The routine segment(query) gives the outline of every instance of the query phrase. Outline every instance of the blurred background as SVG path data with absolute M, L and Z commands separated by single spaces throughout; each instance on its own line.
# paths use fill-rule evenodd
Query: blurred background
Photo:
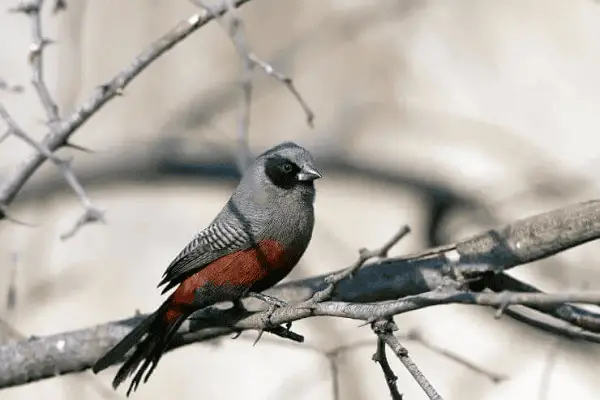
M 281 141 L 293 140 L 313 151 L 325 177 L 317 183 L 317 222 L 310 248 L 289 280 L 339 269 L 355 261 L 359 247 L 376 247 L 407 223 L 413 232 L 394 249 L 394 256 L 449 242 L 503 223 L 597 196 L 600 115 L 600 4 L 590 0 L 449 1 L 255 0 L 241 9 L 249 46 L 261 57 L 291 78 L 316 115 L 314 130 L 307 127 L 302 109 L 282 84 L 256 70 L 249 145 L 255 154 Z M 14 216 L 36 226 L 25 227 L 3 221 L 0 225 L 0 317 L 24 335 L 47 335 L 131 316 L 137 310 L 148 313 L 162 301 L 155 287 L 165 267 L 192 235 L 209 223 L 224 203 L 238 180 L 233 160 L 241 97 L 239 56 L 223 28 L 212 22 L 162 57 L 78 131 L 72 140 L 96 153 L 74 153 L 74 168 L 96 206 L 106 210 L 107 224 L 85 226 L 72 240 L 59 239 L 83 212 L 76 198 L 51 165 L 43 166 L 10 208 Z M 380 367 L 371 360 L 376 345 L 370 329 L 342 319 L 314 318 L 293 325 L 307 340 L 302 345 L 268 337 L 252 348 L 255 332 L 182 348 L 165 355 L 153 376 L 134 396 L 141 399 L 386 399 L 389 395 Z M 497 321 L 492 310 L 463 306 L 440 306 L 396 317 L 400 336 L 416 329 L 425 341 L 402 339 L 415 361 L 445 399 L 598 399 L 599 347 L 560 339 L 504 317 Z M 65 116 L 156 39 L 197 10 L 185 0 L 67 0 L 68 9 L 58 15 L 44 14 L 45 35 L 57 41 L 46 50 L 46 79 Z M 38 139 L 45 134 L 43 110 L 29 82 L 30 23 L 25 16 L 3 12 L 15 2 L 3 0 L 0 17 L 0 77 L 10 85 L 23 85 L 23 94 L 0 90 L 0 98 L 22 127 Z M 599 244 L 590 243 L 534 265 L 514 269 L 511 274 L 550 292 L 599 287 L 600 271 L 595 264 Z M 110 387 L 115 367 L 94 377 L 89 371 L 0 391 L 0 399 L 123 399 L 123 390 L 115 394 Z M 0 145 L 0 179 L 30 153 L 30 148 L 11 136 Z M 390 358 L 406 400 L 426 399 L 424 394 L 396 359 Z M 487 371 L 482 374 L 440 353 L 440 348 Z M 12 282 L 17 291 L 13 301 L 5 303 Z

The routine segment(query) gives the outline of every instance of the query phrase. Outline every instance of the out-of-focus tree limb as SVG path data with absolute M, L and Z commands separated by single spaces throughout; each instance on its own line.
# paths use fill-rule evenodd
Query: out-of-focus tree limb
M 131 63 L 108 82 L 97 87 L 91 96 L 72 113 L 61 119 L 59 123 L 55 123 L 50 131 L 41 142 L 42 146 L 52 152 L 69 145 L 70 138 L 84 123 L 112 99 L 121 94 L 126 86 L 157 59 L 191 34 L 217 17 L 225 13 L 229 7 L 225 4 L 221 3 L 215 6 L 212 13 L 194 14 L 185 21 L 180 22 L 177 26 L 157 40 L 147 49 L 138 55 Z M 25 184 L 39 167 L 47 160 L 47 156 L 40 152 L 35 152 L 19 164 L 6 180 L 2 181 L 0 185 L 0 220 L 6 218 L 7 209 Z M 235 0 L 236 7 L 243 5 L 251 0 Z

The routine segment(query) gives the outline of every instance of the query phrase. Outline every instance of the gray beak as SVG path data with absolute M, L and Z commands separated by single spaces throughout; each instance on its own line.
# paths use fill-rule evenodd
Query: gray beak
M 322 177 L 321 173 L 313 167 L 307 164 L 306 164 L 302 166 L 301 170 L 297 175 L 297 179 L 300 181 L 312 181 L 318 179 Z

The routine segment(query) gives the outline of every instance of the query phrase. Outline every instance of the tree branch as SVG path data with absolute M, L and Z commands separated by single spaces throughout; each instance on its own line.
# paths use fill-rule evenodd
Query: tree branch
M 387 359 L 385 345 L 386 343 L 384 333 L 382 330 L 381 324 L 373 324 L 372 328 L 374 332 L 378 337 L 376 351 L 372 358 L 372 360 L 380 364 L 389 390 L 392 400 L 403 400 L 403 395 L 399 393 L 396 383 L 398 379 L 391 368 Z
M 409 357 L 407 349 L 400 344 L 397 338 L 393 335 L 393 331 L 397 329 L 393 322 L 387 321 L 380 321 L 374 324 L 374 330 L 380 340 L 384 341 L 396 355 L 431 400 L 444 400 L 437 392 L 410 357 Z
M 214 7 L 214 13 L 194 14 L 188 20 L 180 22 L 177 26 L 156 41 L 147 49 L 137 56 L 132 63 L 120 72 L 108 82 L 97 87 L 89 99 L 77 108 L 74 112 L 67 116 L 50 131 L 40 143 L 52 153 L 62 147 L 69 146 L 69 139 L 82 125 L 108 102 L 123 92 L 124 88 L 135 78 L 158 58 L 194 32 L 227 11 L 227 4 L 219 4 Z M 6 210 L 24 185 L 34 173 L 47 159 L 47 155 L 36 152 L 23 161 L 0 186 L 0 220 L 7 217 Z M 238 7 L 249 2 L 251 0 L 236 0 L 234 4 Z
M 329 274 L 278 285 L 267 292 L 271 296 L 288 300 L 288 305 L 274 310 L 270 318 L 271 323 L 278 325 L 313 316 L 335 316 L 369 322 L 434 305 L 456 303 L 503 307 L 512 304 L 523 304 L 539 306 L 559 305 L 568 302 L 584 302 L 590 304 L 600 304 L 600 293 L 571 293 L 555 294 L 531 293 L 476 293 L 460 290 L 465 278 L 474 279 L 492 271 L 499 271 L 551 255 L 594 239 L 600 235 L 600 201 L 591 201 L 572 205 L 517 221 L 498 229 L 493 229 L 457 243 L 410 256 L 391 258 L 370 263 L 359 270 L 354 278 L 341 281 L 332 300 L 307 306 L 306 301 L 329 284 L 324 280 Z M 100 356 L 126 335 L 144 317 L 135 317 L 82 330 L 28 340 L 0 347 L 0 387 L 7 387 L 89 368 Z M 248 311 L 243 314 L 209 308 L 184 323 L 172 344 L 172 348 L 249 329 L 256 330 L 265 329 L 262 311 Z M 463 259 L 470 260 L 472 264 L 460 264 Z M 587 335 L 575 336 L 587 340 Z M 568 230 L 559 227 L 569 226 Z
M 250 113 L 253 89 L 252 75 L 255 67 L 259 67 L 268 75 L 285 85 L 301 106 L 306 116 L 306 123 L 313 128 L 314 114 L 295 86 L 292 79 L 279 72 L 268 63 L 259 58 L 250 48 L 247 44 L 244 29 L 244 24 L 237 11 L 237 4 L 232 0 L 223 0 L 227 7 L 230 20 L 227 24 L 221 19 L 211 5 L 202 0 L 189 0 L 195 5 L 205 10 L 211 15 L 215 15 L 219 24 L 228 34 L 242 60 L 243 65 L 242 72 L 242 81 L 243 101 L 239 118 L 237 140 L 238 144 L 237 159 L 238 168 L 242 174 L 244 172 L 251 160 L 248 141 L 250 122 Z
M 4 120 L 8 127 L 8 132 L 22 140 L 36 150 L 39 154 L 44 156 L 52 162 L 58 169 L 66 181 L 76 194 L 85 210 L 84 213 L 70 230 L 61 235 L 62 240 L 72 237 L 78 230 L 82 226 L 87 223 L 103 221 L 103 211 L 94 206 L 76 177 L 71 167 L 69 162 L 58 157 L 42 144 L 37 142 L 21 129 L 13 119 L 5 108 L 0 102 L 0 118 Z M 2 213 L 0 210 L 0 218 Z
M 592 332 L 600 333 L 600 314 L 578 307 L 571 305 L 562 304 L 560 305 L 534 305 L 530 307 L 538 311 L 576 326 Z M 486 280 L 486 287 L 496 292 L 506 291 L 504 290 L 535 293 L 542 293 L 542 291 L 534 287 L 504 273 L 500 273 Z
M 59 109 L 58 106 L 52 97 L 44 79 L 43 54 L 45 46 L 52 42 L 44 37 L 42 31 L 41 12 L 44 4 L 44 0 L 33 0 L 28 7 L 24 7 L 24 13 L 28 15 L 31 20 L 32 30 L 32 41 L 29 51 L 29 58 L 32 68 L 32 83 L 45 110 L 48 120 L 48 124 L 52 127 L 60 121 Z
M 345 279 L 353 277 L 362 266 L 369 260 L 373 258 L 379 258 L 383 259 L 387 258 L 389 251 L 403 238 L 410 233 L 410 227 L 404 224 L 396 234 L 381 247 L 375 250 L 370 250 L 363 248 L 359 250 L 359 256 L 356 262 L 346 269 L 336 273 L 334 273 L 325 278 L 325 282 L 329 284 L 326 288 L 314 294 L 310 300 L 310 302 L 320 302 L 331 299 L 338 284 Z

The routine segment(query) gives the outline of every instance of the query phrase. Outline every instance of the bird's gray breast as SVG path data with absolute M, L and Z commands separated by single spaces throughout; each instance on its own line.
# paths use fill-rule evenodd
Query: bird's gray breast
M 257 243 L 263 240 L 276 240 L 287 248 L 303 251 L 307 246 L 311 238 L 314 225 L 314 189 L 306 188 L 306 190 L 280 191 L 273 188 L 255 187 L 248 191 L 248 186 L 243 186 L 231 200 L 226 208 L 228 219 L 236 220 L 237 224 L 243 225 L 244 230 L 251 233 L 252 241 Z

